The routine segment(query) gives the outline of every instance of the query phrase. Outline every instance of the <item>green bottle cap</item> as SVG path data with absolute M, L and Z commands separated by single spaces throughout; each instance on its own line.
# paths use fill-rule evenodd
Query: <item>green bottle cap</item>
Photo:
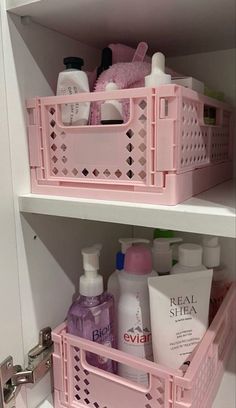
M 156 228 L 154 231 L 153 235 L 153 239 L 160 238 L 173 238 L 174 236 L 174 232 L 172 230 L 168 230 L 164 229 Z

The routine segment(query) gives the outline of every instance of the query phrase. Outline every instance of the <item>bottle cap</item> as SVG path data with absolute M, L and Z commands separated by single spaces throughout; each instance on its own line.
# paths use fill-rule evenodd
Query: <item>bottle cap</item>
M 172 266 L 172 251 L 171 244 L 181 242 L 183 238 L 157 238 L 153 241 L 153 245 L 154 263 L 154 269 L 160 274 L 166 273 L 170 272 L 170 270 Z
M 121 251 L 124 255 L 125 254 L 128 248 L 132 247 L 133 244 L 148 244 L 151 242 L 147 239 L 139 238 L 121 238 L 120 237 L 119 242 L 121 245 Z
M 99 243 L 91 247 L 82 249 L 81 254 L 82 252 L 83 260 L 84 274 L 80 278 L 80 294 L 84 296 L 92 297 L 93 296 L 97 296 L 103 293 L 103 277 L 98 274 L 99 266 L 99 260 L 100 252 L 102 247 Z
M 84 60 L 82 58 L 76 57 L 68 57 L 64 58 L 63 62 L 66 67 L 66 69 L 76 69 L 81 70 L 81 69 L 84 64 Z
M 154 230 L 153 235 L 153 239 L 160 238 L 173 238 L 174 236 L 174 232 L 171 230 L 169 230 L 157 228 L 155 229 Z
M 129 273 L 131 274 L 138 275 L 144 275 L 149 274 L 152 270 L 152 258 L 150 249 L 146 246 L 140 245 L 136 245 L 138 246 L 133 246 L 127 249 L 127 251 L 125 257 L 125 261 L 124 270 Z
M 221 250 L 218 237 L 214 236 L 204 236 L 202 241 L 203 245 L 203 264 L 208 268 L 212 268 L 216 267 L 220 265 L 220 254 Z
M 200 245 L 187 243 L 188 244 L 181 244 L 179 247 L 179 264 L 185 266 L 190 267 L 194 267 L 201 266 L 202 264 L 202 253 L 203 251 L 201 246 Z
M 120 237 L 119 242 L 121 245 L 121 251 L 118 252 L 116 256 L 116 268 L 117 270 L 121 270 L 125 268 L 124 267 L 125 254 L 128 248 L 129 248 L 134 244 L 144 243 L 148 244 L 150 241 L 146 239 L 138 238 L 121 238 Z
M 99 77 L 101 73 L 109 68 L 112 64 L 112 51 L 109 47 L 105 47 L 102 51 L 101 64 L 97 69 L 97 78 Z
M 152 55 L 152 63 L 151 74 L 145 77 L 145 86 L 148 87 L 156 87 L 160 85 L 169 84 L 171 83 L 171 75 L 165 73 L 165 58 L 164 54 L 158 52 Z

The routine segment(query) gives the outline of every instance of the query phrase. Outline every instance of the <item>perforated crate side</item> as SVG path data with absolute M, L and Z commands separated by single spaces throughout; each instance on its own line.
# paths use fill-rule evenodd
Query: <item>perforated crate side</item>
M 210 166 L 219 163 L 226 162 L 231 160 L 232 139 L 232 111 L 229 106 L 218 101 L 201 95 L 196 92 L 186 88 L 177 86 L 171 86 L 168 93 L 167 87 L 161 87 L 156 90 L 156 122 L 157 144 L 158 148 L 157 153 L 157 169 L 160 171 L 175 171 L 178 173 L 189 171 L 206 166 Z M 216 126 L 204 124 L 204 107 L 208 105 L 216 109 Z
M 236 337 L 236 324 L 235 320 L 236 296 L 236 285 L 234 282 L 231 287 L 215 318 L 199 346 L 184 377 L 175 377 L 174 382 L 176 403 L 175 408 L 180 408 L 184 407 L 193 408 L 209 408 L 213 402 L 219 386 L 224 370 L 225 365 L 235 343 Z

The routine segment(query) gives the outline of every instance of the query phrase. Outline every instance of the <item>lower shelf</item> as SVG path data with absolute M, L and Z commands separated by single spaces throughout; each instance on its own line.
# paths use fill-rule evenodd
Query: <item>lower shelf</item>
M 214 320 L 199 346 L 187 371 L 183 377 L 181 370 L 171 370 L 151 362 L 133 357 L 125 353 L 67 334 L 64 323 L 53 332 L 54 350 L 54 375 L 55 399 L 54 403 L 56 408 L 106 408 L 128 408 L 132 407 L 141 408 L 210 408 L 217 392 L 224 370 L 225 365 L 233 347 L 236 335 L 235 330 L 235 321 L 232 317 L 232 312 L 235 308 L 236 298 L 236 284 L 233 284 L 230 289 Z M 135 369 L 149 373 L 149 385 L 145 387 L 126 380 L 118 376 L 93 367 L 87 363 L 85 355 L 87 351 L 100 355 L 131 366 Z

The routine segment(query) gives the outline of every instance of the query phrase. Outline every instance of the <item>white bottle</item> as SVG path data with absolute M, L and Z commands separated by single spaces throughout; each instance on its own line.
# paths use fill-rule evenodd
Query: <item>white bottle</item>
M 171 274 L 184 273 L 206 270 L 207 269 L 202 263 L 202 258 L 203 250 L 201 246 L 200 245 L 187 243 L 188 244 L 181 244 L 179 247 L 179 262 L 175 265 L 173 266 L 171 270 Z
M 171 83 L 171 75 L 165 73 L 165 58 L 164 54 L 158 52 L 152 55 L 152 63 L 151 74 L 145 77 L 145 86 L 148 87 L 156 87 L 160 85 L 169 84 Z
M 116 269 L 110 276 L 108 280 L 107 288 L 109 293 L 113 295 L 115 304 L 115 309 L 117 309 L 117 306 L 120 294 L 118 275 L 120 271 L 124 269 L 124 264 L 125 254 L 128 248 L 130 248 L 133 244 L 137 244 L 144 243 L 148 244 L 150 241 L 146 239 L 138 238 L 121 238 L 120 237 L 119 242 L 121 245 L 121 251 L 119 251 L 116 255 Z
M 153 266 L 154 270 L 159 274 L 157 275 L 165 275 L 169 273 L 172 267 L 173 257 L 173 249 L 171 246 L 172 243 L 177 243 L 182 241 L 182 238 L 156 238 L 153 242 L 152 252 Z
M 203 264 L 209 269 L 213 269 L 213 276 L 211 292 L 209 321 L 211 322 L 215 316 L 226 294 L 229 287 L 229 283 L 227 275 L 227 271 L 220 263 L 221 248 L 219 242 L 219 238 L 215 236 L 204 236 L 202 241 L 203 247 Z
M 150 248 L 140 245 L 129 248 L 126 252 L 124 270 L 119 272 L 118 277 L 121 291 L 118 306 L 118 349 L 130 354 L 144 359 L 153 360 L 149 302 L 148 281 L 148 277 L 157 276 L 156 272 L 152 270 L 152 260 Z M 148 377 L 147 373 L 139 371 L 126 365 L 118 364 L 118 371 L 119 375 L 134 382 L 137 382 L 144 385 L 148 385 Z
M 83 59 L 75 57 L 66 57 L 63 61 L 67 69 L 59 73 L 58 81 L 57 86 L 57 95 L 72 95 L 83 92 L 89 92 L 89 84 L 87 74 L 80 69 L 84 64 Z M 66 126 L 72 126 L 87 125 L 89 117 L 90 109 L 90 102 L 80 102 L 78 103 L 73 103 L 63 104 L 61 107 L 62 123 Z
M 105 102 L 101 104 L 101 124 L 106 125 L 118 124 L 122 124 L 123 123 L 122 104 L 118 101 L 120 100 L 106 100 Z M 105 90 L 108 92 L 114 91 L 119 89 L 117 85 L 113 82 L 109 82 L 106 86 Z

